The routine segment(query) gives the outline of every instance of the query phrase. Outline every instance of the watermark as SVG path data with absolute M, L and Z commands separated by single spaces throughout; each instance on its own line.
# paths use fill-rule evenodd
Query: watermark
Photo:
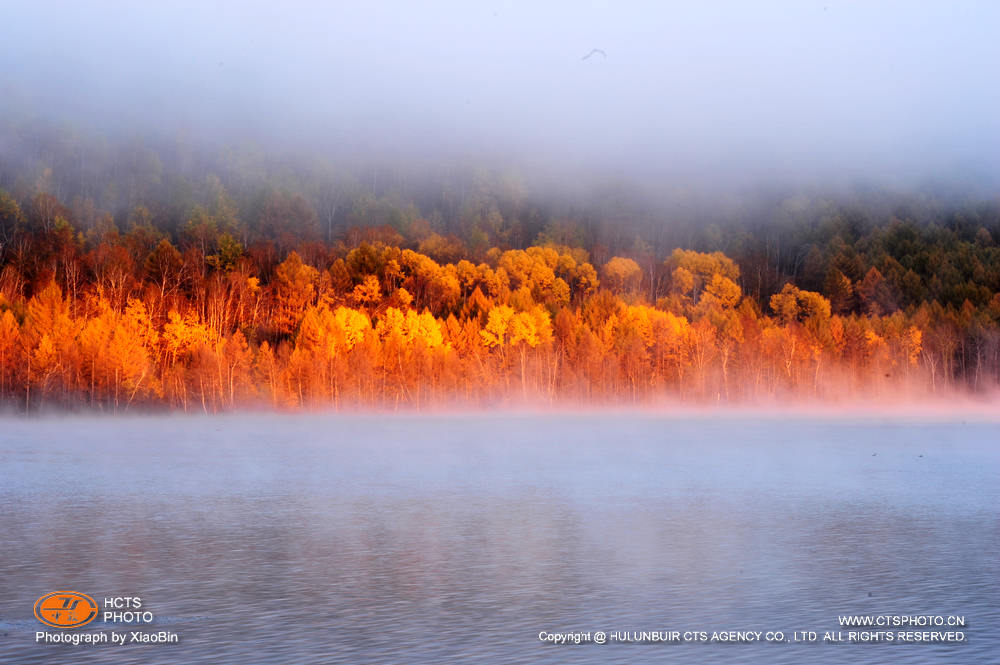
M 711 631 L 697 630 L 614 630 L 598 631 L 575 631 L 559 632 L 539 631 L 538 636 L 539 641 L 557 644 L 582 644 L 587 643 L 602 644 L 611 643 L 670 644 L 693 643 L 742 643 L 765 642 L 786 642 L 786 635 L 782 631 L 736 630 Z
M 41 622 L 51 627 L 64 629 L 82 626 L 94 620 L 98 613 L 98 607 L 95 601 L 88 595 L 73 591 L 57 591 L 43 595 L 34 603 L 34 616 Z
M 93 596 L 75 591 L 55 591 L 40 596 L 34 605 L 34 616 L 43 624 L 59 631 L 39 630 L 34 633 L 35 644 L 82 646 L 109 645 L 123 646 L 131 645 L 173 644 L 179 642 L 180 637 L 176 632 L 165 630 L 150 630 L 156 618 L 140 595 L 101 596 L 101 602 L 95 601 Z M 91 629 L 98 627 L 129 628 L 126 630 L 74 630 L 88 625 Z M 91 623 L 99 618 L 100 624 Z
M 876 616 L 842 616 L 837 618 L 841 627 L 896 627 L 904 630 L 861 629 L 825 631 L 811 630 L 755 630 L 741 629 L 719 630 L 686 629 L 652 630 L 630 630 L 620 629 L 598 630 L 542 630 L 537 633 L 537 640 L 542 643 L 555 645 L 610 644 L 789 644 L 793 643 L 810 644 L 868 644 L 881 642 L 943 644 L 961 644 L 967 642 L 966 632 L 960 629 L 966 626 L 965 617 L 957 615 L 880 615 Z M 929 629 L 914 631 L 913 627 Z
M 841 627 L 896 627 L 907 626 L 926 627 L 935 626 L 964 627 L 966 624 L 964 616 L 954 615 L 864 615 L 856 616 L 839 616 L 838 620 Z

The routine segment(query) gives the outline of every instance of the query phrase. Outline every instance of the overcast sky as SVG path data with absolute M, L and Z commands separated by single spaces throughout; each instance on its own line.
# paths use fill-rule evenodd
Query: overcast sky
M 803 0 L 736 2 L 469 2 L 365 1 L 353 2 L 54 2 L 42 0 L 4 8 L 5 38 L 0 41 L 0 92 L 8 97 L 8 112 L 43 109 L 82 124 L 170 134 L 181 128 L 200 134 L 308 146 L 345 145 L 387 154 L 499 154 L 522 163 L 581 164 L 648 172 L 767 178 L 809 174 L 816 177 L 994 177 L 1000 161 L 1000 3 Z

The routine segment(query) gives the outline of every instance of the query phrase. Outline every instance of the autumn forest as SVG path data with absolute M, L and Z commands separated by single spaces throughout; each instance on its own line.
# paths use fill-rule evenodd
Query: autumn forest
M 661 203 L 627 187 L 606 183 L 548 195 L 533 194 L 530 179 L 498 170 L 456 169 L 436 176 L 367 166 L 341 171 L 326 165 L 276 162 L 251 150 L 202 153 L 178 144 L 98 143 L 71 133 L 50 133 L 5 156 L 0 176 L 0 403 L 9 409 L 83 408 L 117 412 L 155 408 L 213 412 L 241 408 L 420 408 L 442 405 L 646 404 L 666 400 L 749 403 L 790 399 L 841 400 L 990 392 L 1000 380 L 1000 220 L 996 203 L 866 193 L 837 198 L 799 192 L 759 197 L 737 209 Z

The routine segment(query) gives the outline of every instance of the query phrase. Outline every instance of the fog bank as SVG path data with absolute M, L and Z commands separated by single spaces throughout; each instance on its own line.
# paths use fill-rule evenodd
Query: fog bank
M 6 101 L 0 120 L 35 115 L 103 132 L 192 138 L 198 142 L 256 141 L 265 149 L 375 158 L 398 163 L 419 159 L 465 160 L 571 174 L 596 171 L 625 178 L 747 184 L 789 182 L 826 184 L 863 179 L 892 184 L 916 184 L 928 180 L 993 185 L 1000 160 L 1000 45 L 991 33 L 1000 20 L 1000 9 L 989 3 L 716 2 L 691 5 L 635 2 L 553 3 L 343 3 L 325 7 L 306 2 L 175 2 L 157 6 L 105 0 L 87 3 L 47 1 L 7 8 L 8 35 L 0 46 L 0 88 Z

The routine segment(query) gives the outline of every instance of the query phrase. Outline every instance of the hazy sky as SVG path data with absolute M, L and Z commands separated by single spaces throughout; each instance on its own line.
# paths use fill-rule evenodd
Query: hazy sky
M 5 38 L 0 44 L 0 90 L 17 110 L 45 108 L 77 121 L 141 131 L 151 128 L 170 134 L 178 129 L 315 146 L 351 144 L 361 149 L 444 154 L 498 153 L 518 161 L 598 165 L 663 173 L 847 176 L 993 175 L 1000 163 L 1000 3 L 839 1 L 669 2 L 314 2 L 52 2 L 43 0 L 4 8 Z M 581 59 L 595 47 L 607 53 Z

